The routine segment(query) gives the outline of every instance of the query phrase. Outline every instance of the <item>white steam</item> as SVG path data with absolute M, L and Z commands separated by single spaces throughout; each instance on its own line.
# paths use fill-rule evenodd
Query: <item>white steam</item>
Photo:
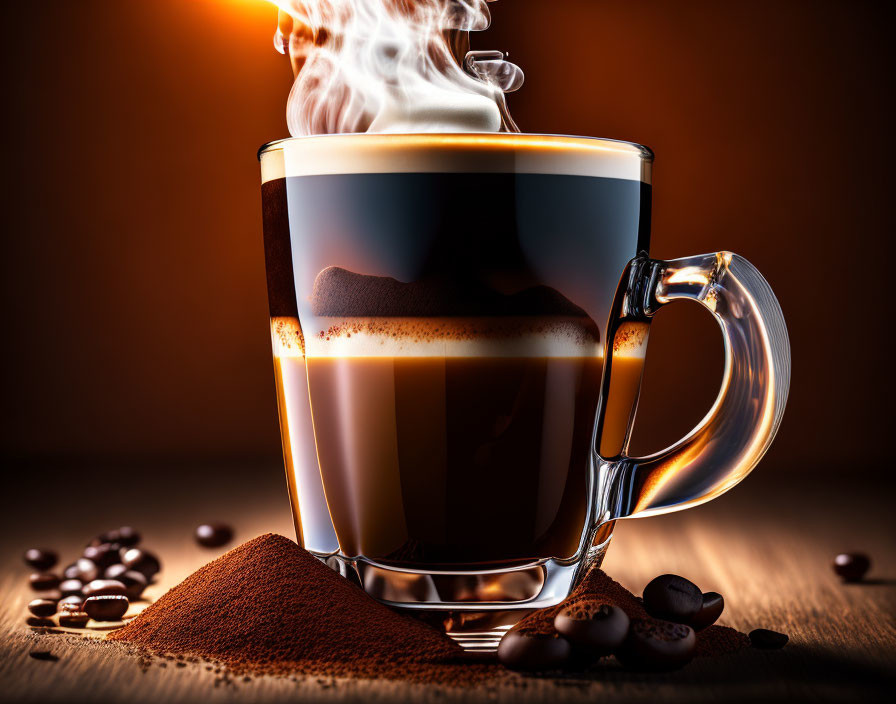
M 520 88 L 524 73 L 497 51 L 469 51 L 469 32 L 487 29 L 491 20 L 486 0 L 273 0 L 281 10 L 274 46 L 290 57 L 296 77 L 289 98 L 286 118 L 292 136 L 339 133 L 497 132 L 518 130 L 507 110 L 504 94 Z

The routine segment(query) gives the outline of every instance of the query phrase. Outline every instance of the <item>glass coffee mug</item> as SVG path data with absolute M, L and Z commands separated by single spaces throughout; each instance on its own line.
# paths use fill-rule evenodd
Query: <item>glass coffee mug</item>
M 606 552 L 615 520 L 683 509 L 719 496 L 748 475 L 770 445 L 782 418 L 789 382 L 789 343 L 781 310 L 768 284 L 744 258 L 725 252 L 667 261 L 649 259 L 652 153 L 636 144 L 587 138 L 509 134 L 396 135 L 360 134 L 294 138 L 268 144 L 261 151 L 265 251 L 277 388 L 286 471 L 299 543 L 378 599 L 436 622 L 468 649 L 490 649 L 522 614 L 559 602 Z M 711 312 L 723 330 L 725 369 L 720 395 L 702 422 L 680 442 L 650 457 L 628 457 L 626 444 L 635 414 L 651 316 L 675 298 L 697 301 Z

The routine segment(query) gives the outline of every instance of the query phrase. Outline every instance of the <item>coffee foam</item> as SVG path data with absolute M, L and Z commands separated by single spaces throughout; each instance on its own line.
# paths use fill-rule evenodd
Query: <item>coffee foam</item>
M 389 318 L 333 317 L 313 318 L 316 330 L 303 337 L 298 319 L 283 317 L 271 319 L 274 356 L 281 358 L 456 357 L 530 358 L 535 357 L 564 358 L 602 358 L 605 352 L 589 318 L 521 316 L 519 317 L 481 318 Z M 643 358 L 646 348 L 646 324 L 629 324 L 629 329 L 622 335 L 617 334 L 613 352 L 616 357 Z
M 317 175 L 384 173 L 507 173 L 586 176 L 632 180 L 650 184 L 652 153 L 645 147 L 632 143 L 609 140 L 567 136 L 498 133 L 494 134 L 340 134 L 292 138 L 273 142 L 259 151 L 263 183 L 280 178 Z

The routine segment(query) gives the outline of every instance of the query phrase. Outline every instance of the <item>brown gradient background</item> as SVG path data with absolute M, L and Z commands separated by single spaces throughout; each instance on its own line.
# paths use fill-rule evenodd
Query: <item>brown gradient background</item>
M 3 4 L 5 94 L 4 286 L 3 456 L 16 462 L 261 461 L 275 478 L 280 452 L 268 334 L 256 148 L 285 134 L 285 101 L 292 80 L 288 63 L 271 45 L 277 11 L 261 0 L 45 0 Z M 513 114 L 524 130 L 612 137 L 645 143 L 656 151 L 653 256 L 670 258 L 725 248 L 747 256 L 773 284 L 789 324 L 793 350 L 793 384 L 782 430 L 766 461 L 778 471 L 809 473 L 820 466 L 881 467 L 892 424 L 893 362 L 888 340 L 889 242 L 893 234 L 892 53 L 884 2 L 728 2 L 600 0 L 503 0 L 493 5 L 494 25 L 473 46 L 504 49 L 527 73 L 526 86 L 510 99 Z M 657 316 L 635 449 L 656 450 L 688 431 L 709 406 L 721 380 L 721 342 L 712 320 L 693 306 L 678 304 Z

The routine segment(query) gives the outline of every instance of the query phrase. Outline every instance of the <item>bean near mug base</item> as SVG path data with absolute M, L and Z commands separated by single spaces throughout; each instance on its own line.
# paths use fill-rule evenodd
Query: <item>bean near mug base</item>
M 564 600 L 590 569 L 600 567 L 610 541 L 609 536 L 602 544 L 590 547 L 579 560 L 564 562 L 552 559 L 543 559 L 503 569 L 472 571 L 438 571 L 401 568 L 362 558 L 353 559 L 337 554 L 328 555 L 312 553 L 330 567 L 366 591 L 371 596 L 391 608 L 422 620 L 443 631 L 465 650 L 472 652 L 494 652 L 504 634 L 521 619 L 533 611 L 553 606 Z

